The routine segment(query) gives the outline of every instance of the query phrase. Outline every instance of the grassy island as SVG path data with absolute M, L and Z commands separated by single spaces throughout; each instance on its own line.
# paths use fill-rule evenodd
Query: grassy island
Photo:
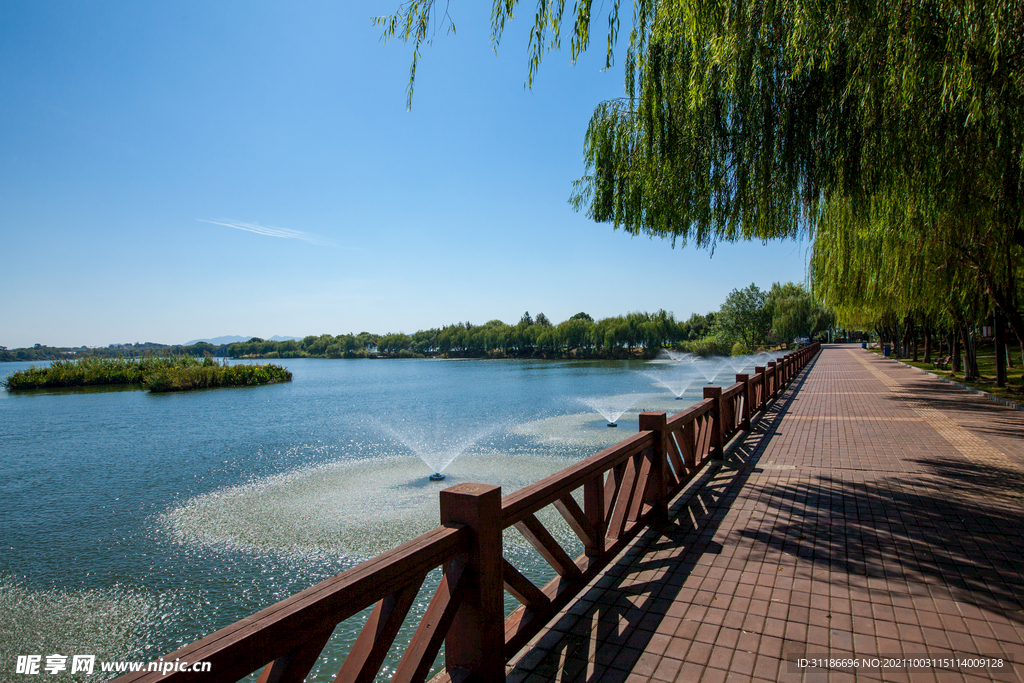
M 120 385 L 127 385 L 156 392 L 166 392 L 219 387 L 250 386 L 292 381 L 292 373 L 278 365 L 229 365 L 211 357 L 172 356 L 154 357 L 136 359 L 114 358 L 83 358 L 76 360 L 55 361 L 48 367 L 33 367 L 13 373 L 1 383 L 9 391 L 49 388 L 63 388 Z

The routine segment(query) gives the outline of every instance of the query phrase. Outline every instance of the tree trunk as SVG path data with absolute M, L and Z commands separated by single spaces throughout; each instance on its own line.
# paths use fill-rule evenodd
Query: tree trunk
M 963 341 L 964 365 L 964 380 L 968 380 L 977 379 L 979 375 L 977 364 L 976 351 L 972 334 L 966 325 L 961 327 L 961 334 Z
M 931 363 L 932 349 L 932 332 L 930 326 L 924 326 L 923 330 L 924 340 L 924 356 L 923 361 L 926 365 Z
M 960 339 L 956 332 L 951 332 L 952 340 L 952 356 L 951 367 L 954 372 L 961 372 L 961 348 Z
M 918 359 L 918 328 L 913 323 L 913 318 L 907 315 L 903 322 L 903 337 L 904 341 L 903 346 L 906 357 L 911 358 L 916 362 Z
M 990 284 L 987 289 L 992 298 L 1012 327 L 1015 335 L 1024 350 L 1024 317 L 1016 306 L 1012 305 L 1011 297 L 1007 295 L 997 287 L 995 287 Z
M 1006 387 L 1007 373 L 1005 334 L 1005 320 L 1000 308 L 996 307 L 995 313 L 993 317 L 996 370 L 996 385 L 999 387 Z

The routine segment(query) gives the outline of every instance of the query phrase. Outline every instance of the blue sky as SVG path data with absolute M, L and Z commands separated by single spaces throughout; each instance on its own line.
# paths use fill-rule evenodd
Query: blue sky
M 534 6 L 525 2 L 494 55 L 489 42 L 489 2 L 450 3 L 458 35 L 438 34 L 420 62 L 412 112 L 405 109 L 410 46 L 381 42 L 370 18 L 395 10 L 398 0 L 383 2 L 8 2 L 0 3 L 0 245 L 0 346 L 102 344 L 143 341 L 173 343 L 222 335 L 294 335 L 413 331 L 461 321 L 518 320 L 524 311 L 543 312 L 556 323 L 582 310 L 598 318 L 639 310 L 667 309 L 682 318 L 716 309 L 732 288 L 805 278 L 806 242 L 723 244 L 713 253 L 625 234 L 576 214 L 568 204 L 572 181 L 582 175 L 583 134 L 596 103 L 622 94 L 622 68 L 604 70 L 603 39 L 574 66 L 565 50 L 547 55 L 532 90 L 526 90 L 527 36 Z

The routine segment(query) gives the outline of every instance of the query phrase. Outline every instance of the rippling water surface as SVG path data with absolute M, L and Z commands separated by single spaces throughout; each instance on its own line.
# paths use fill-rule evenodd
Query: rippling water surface
M 0 679 L 13 669 L 17 654 L 96 654 L 97 660 L 154 659 L 436 526 L 438 490 L 465 481 L 499 484 L 506 493 L 537 480 L 634 432 L 640 410 L 677 411 L 686 406 L 644 374 L 657 364 L 498 361 L 344 360 L 278 360 L 295 374 L 292 384 L 159 395 L 136 391 L 0 393 L 0 613 Z M 337 630 L 311 680 L 330 681 L 360 624 L 358 617 Z M 614 429 L 577 399 L 637 393 L 638 399 Z M 505 553 L 539 582 L 551 573 L 526 545 L 509 535 Z M 441 484 L 427 481 L 432 468 L 458 450 Z M 3 363 L 0 377 L 29 364 Z M 421 613 L 429 596 L 424 593 L 413 613 Z M 554 532 L 571 544 L 565 528 Z M 697 399 L 700 383 L 685 397 Z

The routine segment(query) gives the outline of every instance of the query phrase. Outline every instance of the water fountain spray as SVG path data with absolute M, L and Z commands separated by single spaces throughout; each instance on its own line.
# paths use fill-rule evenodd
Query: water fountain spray
M 683 400 L 685 391 L 689 388 L 695 379 L 688 369 L 680 368 L 675 368 L 674 371 L 652 372 L 644 372 L 646 376 L 652 379 L 658 384 L 664 387 L 674 394 L 676 400 Z
M 497 427 L 493 426 L 470 433 L 446 438 L 443 434 L 428 433 L 407 423 L 392 425 L 380 425 L 381 430 L 406 446 L 434 472 L 427 478 L 434 482 L 446 480 L 446 475 L 442 473 L 450 464 L 478 441 L 495 431 Z
M 710 386 L 715 380 L 720 373 L 724 366 L 724 362 L 721 357 L 716 357 L 712 358 L 703 358 L 695 364 Z
M 609 428 L 617 427 L 617 420 L 630 408 L 638 401 L 641 395 L 637 394 L 625 394 L 602 397 L 582 398 L 576 399 L 601 414 L 605 419 Z

